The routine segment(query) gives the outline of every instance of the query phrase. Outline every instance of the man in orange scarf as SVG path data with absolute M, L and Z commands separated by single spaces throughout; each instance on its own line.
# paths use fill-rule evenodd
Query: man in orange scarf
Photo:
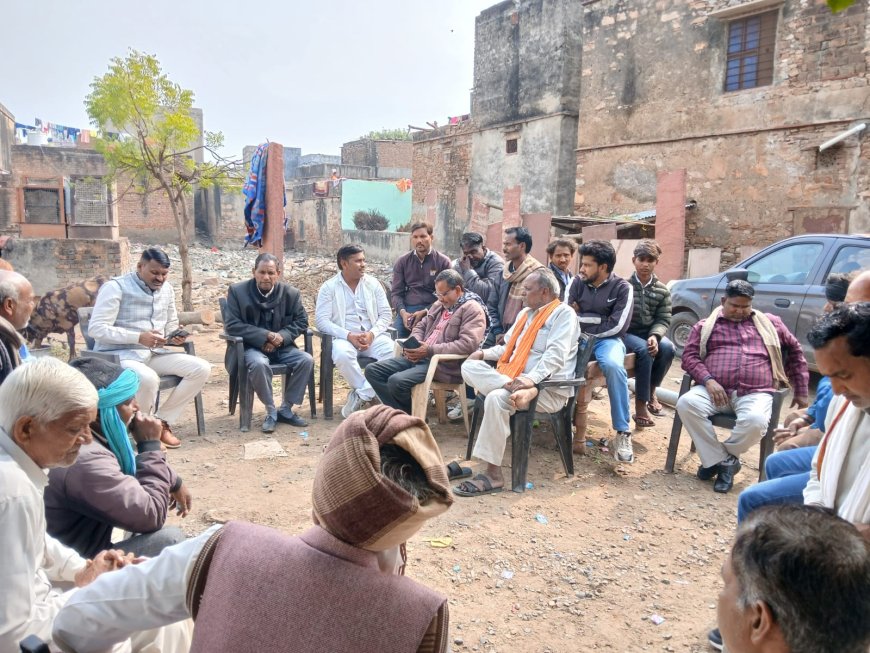
M 475 352 L 462 365 L 462 375 L 466 383 L 485 396 L 484 413 L 472 456 L 487 463 L 486 470 L 454 488 L 454 493 L 460 496 L 475 496 L 502 491 L 504 484 L 501 466 L 507 438 L 510 434 L 509 417 L 518 410 L 523 410 L 538 393 L 536 385 L 544 379 L 572 378 L 575 368 L 579 331 L 576 315 L 568 305 L 561 303 L 559 285 L 551 271 L 542 268 L 529 273 L 523 281 L 525 308 L 519 313 L 515 322 L 505 335 L 504 344 Z M 546 413 L 556 412 L 566 404 L 575 389 L 571 388 L 549 388 L 541 391 L 536 410 Z M 468 468 L 460 468 L 454 479 L 469 475 Z M 494 369 L 487 361 L 498 361 Z

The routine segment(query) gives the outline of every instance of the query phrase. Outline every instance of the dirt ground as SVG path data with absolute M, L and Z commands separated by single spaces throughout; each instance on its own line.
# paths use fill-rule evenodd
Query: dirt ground
M 744 467 L 730 495 L 718 495 L 693 476 L 699 461 L 689 450 L 690 439 L 684 433 L 674 475 L 662 472 L 673 411 L 666 409 L 667 416 L 656 420 L 656 427 L 635 431 L 636 463 L 618 466 L 609 455 L 589 447 L 590 456 L 575 456 L 575 478 L 565 478 L 548 424 L 537 429 L 527 476 L 533 487 L 522 494 L 509 492 L 472 499 L 457 499 L 453 507 L 410 541 L 408 575 L 449 595 L 453 651 L 708 651 L 705 632 L 715 625 L 715 604 L 720 585 L 719 570 L 734 530 L 737 494 L 757 477 L 757 450 L 745 454 Z M 268 438 L 259 431 L 263 407 L 256 401 L 253 429 L 241 434 L 237 416 L 228 415 L 228 378 L 223 366 L 224 346 L 217 325 L 195 335 L 197 352 L 215 365 L 205 393 L 207 435 L 197 437 L 192 408 L 177 431 L 184 441 L 183 448 L 169 453 L 171 462 L 195 495 L 193 512 L 184 521 L 174 516 L 171 521 L 193 535 L 219 520 L 244 519 L 296 534 L 310 525 L 310 495 L 313 473 L 323 446 L 341 420 L 327 421 L 320 415 L 303 430 L 280 424 L 273 436 L 288 455 L 260 460 L 243 460 L 243 444 Z M 429 411 L 432 429 L 447 461 L 463 458 L 466 445 L 463 423 L 438 425 Z M 608 404 L 606 396 L 591 404 L 589 438 L 610 436 Z M 336 404 L 339 409 L 348 388 L 336 376 Z M 436 549 L 426 539 L 450 537 L 452 544 Z M 676 364 L 667 380 L 674 389 L 680 373 Z M 307 406 L 299 412 L 308 418 Z

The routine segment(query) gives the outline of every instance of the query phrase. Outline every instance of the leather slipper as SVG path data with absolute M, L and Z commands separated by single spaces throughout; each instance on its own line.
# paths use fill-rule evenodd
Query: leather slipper
M 655 422 L 650 418 L 633 415 L 632 414 L 632 418 L 638 428 L 652 427 L 655 426 Z
M 664 416 L 664 412 L 663 408 L 659 403 L 658 405 L 651 402 L 647 402 L 647 408 L 650 413 L 656 417 L 660 417 Z
M 461 497 L 471 497 L 502 492 L 503 487 L 493 487 L 490 479 L 486 476 L 482 474 L 477 474 L 471 481 L 465 481 L 458 486 L 453 488 L 453 493 Z M 475 485 L 472 481 L 477 481 L 483 486 L 482 488 Z
M 463 467 L 454 461 L 447 464 L 446 469 L 447 469 L 448 479 L 452 481 L 467 478 L 472 476 L 472 469 L 469 467 Z

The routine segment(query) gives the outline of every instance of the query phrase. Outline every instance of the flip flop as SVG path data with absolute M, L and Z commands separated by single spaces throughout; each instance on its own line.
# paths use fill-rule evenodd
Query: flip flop
M 454 461 L 449 463 L 446 467 L 449 481 L 467 478 L 472 476 L 472 469 L 468 467 L 462 467 L 456 462 Z
M 490 479 L 482 474 L 478 474 L 471 480 L 480 482 L 484 488 L 479 488 L 468 480 L 453 488 L 453 493 L 461 497 L 471 497 L 502 492 L 503 487 L 493 487 Z
M 664 416 L 664 412 L 663 408 L 659 403 L 658 405 L 651 402 L 647 402 L 647 408 L 650 413 L 656 417 L 660 417 Z
M 655 422 L 652 419 L 640 416 L 632 415 L 632 418 L 638 428 L 652 427 L 655 426 Z

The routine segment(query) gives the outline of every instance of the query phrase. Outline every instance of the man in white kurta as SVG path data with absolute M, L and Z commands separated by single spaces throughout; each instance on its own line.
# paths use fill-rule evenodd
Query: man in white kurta
M 486 470 L 453 490 L 458 496 L 472 496 L 500 490 L 504 483 L 501 470 L 501 464 L 510 430 L 510 415 L 528 406 L 529 401 L 539 392 L 534 387 L 545 379 L 571 379 L 574 373 L 580 332 L 575 312 L 567 305 L 560 302 L 558 282 L 550 271 L 542 270 L 530 273 L 523 282 L 526 306 L 505 335 L 505 344 L 475 352 L 463 364 L 461 370 L 466 383 L 485 396 L 483 416 L 472 456 L 487 463 Z M 576 388 L 544 388 L 538 395 L 537 412 L 553 414 L 565 406 Z M 519 373 L 515 375 L 502 373 L 521 355 L 525 338 L 533 341 Z M 500 361 L 497 369 L 486 361 Z M 536 319 L 547 314 L 542 324 Z
M 359 245 L 347 245 L 338 250 L 337 256 L 340 272 L 322 285 L 318 293 L 315 314 L 315 325 L 320 332 L 333 337 L 332 359 L 335 366 L 352 388 L 341 414 L 346 418 L 355 411 L 367 408 L 376 397 L 376 393 L 365 377 L 358 361 L 359 357 L 369 357 L 380 361 L 392 357 L 394 352 L 393 342 L 386 332 L 392 320 L 392 313 L 384 289 L 376 278 L 365 274 L 365 253 Z

